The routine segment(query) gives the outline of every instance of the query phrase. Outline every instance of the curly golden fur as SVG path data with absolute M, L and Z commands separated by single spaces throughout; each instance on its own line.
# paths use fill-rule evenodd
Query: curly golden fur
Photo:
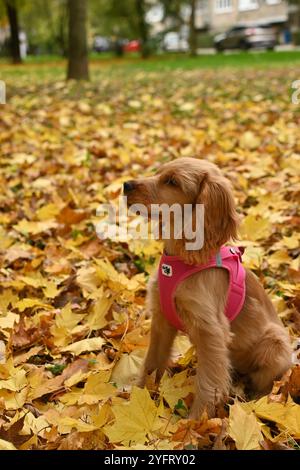
M 191 417 L 198 418 L 205 408 L 210 416 L 215 415 L 215 406 L 228 398 L 231 381 L 231 373 L 233 369 L 249 377 L 253 389 L 259 394 L 268 393 L 271 389 L 273 381 L 281 377 L 291 364 L 291 347 L 289 338 L 270 300 L 254 274 L 246 269 L 246 297 L 244 305 L 240 313 L 231 324 L 224 313 L 229 282 L 227 270 L 211 268 L 195 274 L 184 280 L 177 288 L 175 298 L 177 311 L 196 350 L 197 357 L 196 392 L 191 412 Z M 204 231 L 204 246 L 200 251 L 185 251 L 185 240 L 164 240 L 165 250 L 169 255 L 178 255 L 187 263 L 203 263 L 218 251 L 223 244 L 237 237 L 239 217 L 236 211 L 230 183 L 217 166 L 207 161 L 191 158 L 180 158 L 163 165 L 154 176 L 130 182 L 130 189 L 127 193 L 128 204 L 143 203 L 148 207 L 152 204 L 188 204 L 203 203 L 205 208 Z M 173 341 L 177 332 L 168 322 L 161 311 L 157 281 L 157 272 L 149 280 L 147 299 L 147 309 L 152 316 L 151 339 L 140 382 L 143 387 L 147 373 L 156 370 L 158 379 L 162 376 L 168 360 Z

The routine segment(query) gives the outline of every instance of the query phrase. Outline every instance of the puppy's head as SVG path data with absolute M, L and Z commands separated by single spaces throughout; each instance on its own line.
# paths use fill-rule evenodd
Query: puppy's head
M 183 207 L 187 203 L 194 207 L 198 204 L 204 204 L 204 244 L 201 250 L 186 251 L 186 241 L 184 237 L 174 240 L 170 243 L 166 240 L 167 247 L 171 248 L 172 253 L 181 256 L 186 262 L 193 263 L 204 262 L 226 242 L 230 239 L 234 239 L 237 235 L 238 217 L 235 208 L 230 182 L 222 174 L 218 167 L 212 163 L 194 158 L 180 158 L 162 165 L 154 176 L 130 181 L 124 183 L 124 193 L 127 197 L 128 206 L 135 204 L 144 204 L 150 212 L 151 205 L 169 205 L 178 204 Z

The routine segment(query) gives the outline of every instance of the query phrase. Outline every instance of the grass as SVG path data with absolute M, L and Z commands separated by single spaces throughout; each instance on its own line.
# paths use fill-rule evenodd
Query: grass
M 142 60 L 135 54 L 120 58 L 110 55 L 93 54 L 90 59 L 91 78 L 94 83 L 101 83 L 104 77 L 108 80 L 113 76 L 118 76 L 125 80 L 135 80 L 136 73 L 165 73 L 164 79 L 168 80 L 168 72 L 176 72 L 198 70 L 214 70 L 216 75 L 220 75 L 226 70 L 267 70 L 281 67 L 285 69 L 300 68 L 300 52 L 296 51 L 280 52 L 240 52 L 229 54 L 203 55 L 196 57 L 191 57 L 186 54 L 166 54 L 154 56 L 146 60 Z M 0 60 L 0 80 L 7 82 L 8 92 L 16 87 L 26 87 L 29 83 L 33 84 L 51 83 L 66 80 L 67 61 L 57 56 L 43 56 L 39 57 L 29 57 L 23 65 L 13 65 Z M 295 71 L 295 81 L 299 74 Z
M 300 64 L 300 52 L 296 51 L 286 51 L 282 52 L 268 51 L 252 51 L 248 52 L 242 52 L 219 54 L 205 54 L 195 57 L 191 57 L 185 54 L 166 54 L 154 57 L 144 61 L 136 59 L 125 59 L 122 65 L 132 68 L 138 68 L 149 71 L 169 70 L 178 69 L 190 70 L 194 69 L 203 68 L 242 67 L 264 67 L 286 65 L 292 65 L 297 62 Z
M 97 54 L 93 53 L 90 58 L 91 70 L 91 74 L 94 78 L 103 70 L 110 72 L 112 69 L 117 72 L 143 71 L 152 72 L 179 70 L 212 69 L 237 68 L 255 68 L 288 67 L 300 65 L 300 51 L 251 51 L 249 52 L 237 52 L 228 54 L 202 55 L 193 58 L 185 54 L 163 54 L 154 56 L 146 60 L 142 60 L 135 54 L 129 54 L 122 58 L 118 58 L 110 54 Z M 24 64 L 18 66 L 12 65 L 2 59 L 0 62 L 0 79 L 17 78 L 30 75 L 32 79 L 49 80 L 55 79 L 57 80 L 64 79 L 66 67 L 66 60 L 58 56 L 42 56 L 38 57 L 28 57 Z

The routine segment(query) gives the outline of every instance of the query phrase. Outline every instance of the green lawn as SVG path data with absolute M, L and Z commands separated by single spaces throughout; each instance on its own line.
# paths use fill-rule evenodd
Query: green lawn
M 200 55 L 196 57 L 191 57 L 185 54 L 166 54 L 154 57 L 143 61 L 137 58 L 133 59 L 126 59 L 118 62 L 121 65 L 132 68 L 138 68 L 151 71 L 180 69 L 189 70 L 201 68 L 239 67 L 263 67 L 287 65 L 292 65 L 296 63 L 300 63 L 300 51 L 284 51 L 280 52 L 270 51 L 256 51 L 252 52 L 239 52 L 220 54 L 214 54 Z
M 97 74 L 103 70 L 109 71 L 113 68 L 117 72 L 128 72 L 132 70 L 155 71 L 207 69 L 234 68 L 249 68 L 290 67 L 300 64 L 300 51 L 276 52 L 265 51 L 267 52 L 240 52 L 228 54 L 202 55 L 194 58 L 181 54 L 168 54 L 158 55 L 145 60 L 141 59 L 135 55 L 127 56 L 123 58 L 117 58 L 107 54 L 103 55 L 96 54 L 92 54 L 91 59 L 91 64 L 92 76 Z M 66 61 L 57 56 L 43 56 L 39 57 L 29 57 L 23 65 L 19 66 L 13 66 L 3 60 L 0 61 L 0 79 L 19 77 L 30 74 L 30 76 L 42 79 L 63 79 L 65 75 Z

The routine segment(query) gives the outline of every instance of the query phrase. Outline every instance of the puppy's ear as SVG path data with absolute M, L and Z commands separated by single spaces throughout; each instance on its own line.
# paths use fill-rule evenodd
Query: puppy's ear
M 209 175 L 200 182 L 199 192 L 196 203 L 204 205 L 204 242 L 203 251 L 209 253 L 216 251 L 228 240 L 237 238 L 237 230 L 239 222 L 239 216 L 236 211 L 231 185 L 228 179 L 219 175 Z
M 188 264 L 198 264 L 205 263 L 210 259 L 212 255 L 219 251 L 222 245 L 231 239 L 236 239 L 239 222 L 240 217 L 236 211 L 233 195 L 230 182 L 226 178 L 219 174 L 212 174 L 206 173 L 201 175 L 198 188 L 198 194 L 195 200 L 195 204 L 204 204 L 204 234 L 203 245 L 200 250 L 186 250 L 188 240 L 184 237 L 180 240 L 176 240 L 176 251 L 181 258 Z M 195 210 L 193 210 L 193 230 L 197 230 L 197 225 L 195 217 Z

